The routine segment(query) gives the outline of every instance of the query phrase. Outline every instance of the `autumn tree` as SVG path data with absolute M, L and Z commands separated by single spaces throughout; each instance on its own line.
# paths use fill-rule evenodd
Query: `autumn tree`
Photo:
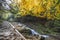
M 18 13 L 16 14 L 22 16 L 30 15 L 38 17 L 50 19 L 55 19 L 53 18 L 57 19 L 60 19 L 59 16 L 60 18 L 60 7 L 59 9 L 60 5 L 60 1 L 58 0 L 14 0 L 14 1 L 17 5 L 19 9 Z

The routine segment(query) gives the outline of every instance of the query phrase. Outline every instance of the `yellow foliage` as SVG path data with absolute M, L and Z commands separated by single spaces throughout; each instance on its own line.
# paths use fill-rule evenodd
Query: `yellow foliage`
M 60 3 L 55 7 L 57 11 L 56 11 L 55 15 L 57 16 L 55 18 L 59 20 L 60 20 Z
M 59 10 L 60 4 L 60 3 L 58 4 L 57 4 L 59 0 L 15 0 L 15 2 L 16 2 L 19 9 L 18 15 L 19 14 L 22 16 L 30 15 L 34 16 L 39 17 L 50 19 L 52 19 L 56 18 L 54 15 L 58 14 L 56 15 L 60 14 L 60 8 Z M 58 13 L 57 14 L 57 12 L 58 12 Z

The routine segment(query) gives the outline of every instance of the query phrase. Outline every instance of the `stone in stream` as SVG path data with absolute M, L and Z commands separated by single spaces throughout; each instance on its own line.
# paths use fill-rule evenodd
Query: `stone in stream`
M 4 21 L 0 27 L 0 40 L 18 40 L 19 39 L 20 40 L 22 38 L 20 37 L 19 36 L 9 24 L 5 22 Z

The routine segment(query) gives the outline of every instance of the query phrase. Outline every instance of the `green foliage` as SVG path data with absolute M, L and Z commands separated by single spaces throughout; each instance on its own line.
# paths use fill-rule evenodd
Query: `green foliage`
M 12 3 L 8 5 L 8 3 L 6 1 L 7 5 L 11 8 L 8 10 L 3 8 L 5 7 L 3 6 L 1 4 L 0 9 L 1 9 L 0 12 L 0 20 L 13 20 L 14 19 L 16 14 L 18 11 L 18 9 L 14 3 L 12 5 Z M 0 3 L 2 4 L 4 2 Z M 2 6 L 2 10 L 1 8 Z M 6 5 L 6 4 L 5 3 L 5 5 Z

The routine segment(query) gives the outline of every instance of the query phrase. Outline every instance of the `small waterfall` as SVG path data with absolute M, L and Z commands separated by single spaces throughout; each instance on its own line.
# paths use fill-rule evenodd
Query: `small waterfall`
M 4 9 L 9 10 L 10 10 L 10 9 L 9 5 L 2 3 L 2 7 L 3 5 Z
M 7 4 L 11 4 L 12 3 L 11 0 L 6 0 Z
M 11 0 L 0 0 L 0 5 L 3 5 L 1 7 L 6 10 L 10 10 L 11 9 L 9 5 L 12 3 Z

